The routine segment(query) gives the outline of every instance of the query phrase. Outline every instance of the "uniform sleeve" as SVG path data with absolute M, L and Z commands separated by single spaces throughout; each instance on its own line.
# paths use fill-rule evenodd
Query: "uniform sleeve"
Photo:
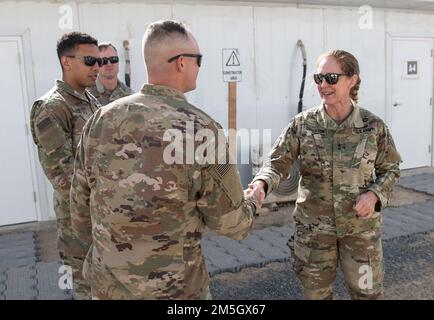
M 283 131 L 274 144 L 269 155 L 265 161 L 261 170 L 257 173 L 252 182 L 259 180 L 263 180 L 268 185 L 266 190 L 267 196 L 279 185 L 282 180 L 286 179 L 294 162 L 298 158 L 300 143 L 297 135 L 298 127 L 296 120 L 293 120 Z
M 395 184 L 398 182 L 400 175 L 399 163 L 402 162 L 400 155 L 396 149 L 395 144 L 387 126 L 383 124 L 380 131 L 377 144 L 377 156 L 375 162 L 375 174 L 376 178 L 374 183 L 367 188 L 367 190 L 374 192 L 377 196 L 379 200 L 376 205 L 375 211 L 379 211 L 387 206 L 389 201 L 391 198 Z
M 251 228 L 254 216 L 257 206 L 256 200 L 252 197 L 244 197 L 239 175 L 235 164 L 220 164 L 216 165 L 212 165 L 202 170 L 201 175 L 202 185 L 197 202 L 197 208 L 202 213 L 205 224 L 211 229 L 221 234 L 237 240 L 240 240 L 246 237 Z
M 84 260 L 89 249 L 92 243 L 92 227 L 90 209 L 90 188 L 86 174 L 85 159 L 85 153 L 86 135 L 88 131 L 87 124 L 84 128 L 80 141 L 77 148 L 77 152 L 75 162 L 70 195 L 71 226 L 74 237 L 77 242 L 77 250 L 76 257 Z
M 69 192 L 71 184 L 71 178 L 73 171 L 73 163 L 74 161 L 71 135 L 67 133 L 67 129 L 65 124 L 69 121 L 67 114 L 63 113 L 57 112 L 48 106 L 44 106 L 36 116 L 32 111 L 31 124 L 32 133 L 35 144 L 38 146 L 38 153 L 41 165 L 47 177 L 53 185 L 54 189 L 61 193 L 67 200 L 69 197 Z

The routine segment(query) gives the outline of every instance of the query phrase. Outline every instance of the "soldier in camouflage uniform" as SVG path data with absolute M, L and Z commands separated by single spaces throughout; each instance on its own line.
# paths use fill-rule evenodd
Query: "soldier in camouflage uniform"
M 318 61 L 318 74 L 313 75 L 322 101 L 322 105 L 298 114 L 276 141 L 267 161 L 250 186 L 259 197 L 260 190 L 270 194 L 282 179 L 286 178 L 293 162 L 300 159 L 300 177 L 298 195 L 294 212 L 295 232 L 288 243 L 292 252 L 293 267 L 303 286 L 306 299 L 329 299 L 333 297 L 332 287 L 338 263 L 340 263 L 350 295 L 354 299 L 377 299 L 383 297 L 383 281 L 384 271 L 381 238 L 382 210 L 387 205 L 400 174 L 399 165 L 401 159 L 388 128 L 380 118 L 356 104 L 360 81 L 358 63 L 354 56 L 344 51 L 336 50 L 321 56 Z
M 117 49 L 110 43 L 100 43 L 98 46 L 102 60 L 102 66 L 100 69 L 98 77 L 94 86 L 88 88 L 89 92 L 95 97 L 102 106 L 106 105 L 122 97 L 130 95 L 134 92 L 130 88 L 123 83 L 117 78 L 119 70 L 119 59 Z
M 192 34 L 182 24 L 175 21 L 160 21 L 150 25 L 145 35 L 144 48 L 149 84 L 144 85 L 139 93 L 118 100 L 98 110 L 85 126 L 77 155 L 71 195 L 71 210 L 73 230 L 82 243 L 83 275 L 90 282 L 93 299 L 210 299 L 209 278 L 201 248 L 201 238 L 206 227 L 235 239 L 242 239 L 251 228 L 253 216 L 258 205 L 255 199 L 243 192 L 235 164 L 219 163 L 215 160 L 202 164 L 199 156 L 190 164 L 169 161 L 172 142 L 164 138 L 170 130 L 178 130 L 182 139 L 175 150 L 182 151 L 186 158 L 191 156 L 185 142 L 202 129 L 207 129 L 216 137 L 221 126 L 205 113 L 187 102 L 184 93 L 195 89 L 201 58 L 198 45 Z M 188 127 L 189 122 L 193 127 L 189 134 Z M 215 146 L 215 157 L 219 156 Z
M 98 73 L 100 60 L 97 45 L 97 40 L 86 34 L 75 32 L 63 35 L 57 44 L 57 51 L 63 73 L 63 80 L 57 80 L 54 87 L 47 93 L 35 101 L 32 107 L 30 119 L 31 129 L 34 142 L 37 146 L 40 163 L 47 177 L 50 181 L 54 189 L 54 209 L 56 214 L 57 224 L 58 246 L 59 254 L 65 265 L 71 266 L 73 271 L 74 295 L 75 299 L 85 299 L 90 297 L 90 288 L 85 284 L 80 272 L 78 272 L 77 250 L 72 239 L 69 196 L 73 169 L 74 158 L 83 127 L 86 121 L 98 108 L 96 100 L 84 89 L 88 86 L 94 84 Z

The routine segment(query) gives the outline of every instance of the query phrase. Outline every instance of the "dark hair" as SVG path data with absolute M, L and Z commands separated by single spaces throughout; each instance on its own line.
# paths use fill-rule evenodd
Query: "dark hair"
M 358 79 L 356 84 L 351 88 L 350 94 L 350 98 L 356 102 L 358 101 L 358 93 L 360 86 L 361 82 L 360 75 L 360 70 L 358 62 L 356 58 L 350 53 L 343 50 L 332 50 L 322 55 L 318 58 L 317 65 L 323 58 L 330 57 L 334 57 L 338 63 L 344 73 L 350 76 L 357 75 Z
M 188 41 L 188 35 L 186 26 L 181 22 L 176 21 L 172 20 L 160 20 L 162 21 L 157 21 L 149 25 L 145 33 L 146 43 L 152 42 L 156 40 L 161 40 L 167 37 L 171 36 L 175 33 L 180 35 Z
M 67 54 L 72 54 L 72 51 L 74 51 L 77 45 L 84 44 L 92 44 L 98 47 L 98 42 L 96 39 L 85 33 L 77 32 L 71 32 L 65 34 L 58 40 L 57 45 L 57 54 L 60 62 L 61 61 L 61 57 Z M 63 65 L 62 68 L 63 70 Z
M 110 47 L 114 49 L 117 53 L 117 50 L 115 46 L 112 43 L 108 42 L 102 42 L 104 43 L 99 43 L 98 47 L 99 51 L 105 50 L 106 49 Z

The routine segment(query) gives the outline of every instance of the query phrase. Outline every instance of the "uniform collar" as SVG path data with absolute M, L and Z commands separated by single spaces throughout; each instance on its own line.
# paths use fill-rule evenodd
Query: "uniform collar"
M 62 90 L 75 97 L 81 100 L 85 101 L 89 103 L 90 101 L 90 99 L 86 91 L 82 94 L 78 92 L 74 89 L 67 83 L 61 80 L 56 80 L 56 82 L 55 84 L 57 88 Z
M 170 96 L 178 98 L 186 101 L 187 100 L 184 94 L 180 91 L 176 89 L 167 86 L 157 85 L 148 84 L 144 84 L 141 89 L 141 93 L 145 95 L 164 96 Z
M 126 94 L 130 89 L 129 87 L 118 79 L 117 86 L 115 89 L 116 91 L 117 89 L 122 91 L 122 92 Z
M 333 130 L 349 128 L 362 128 L 364 125 L 362 117 L 360 113 L 360 108 L 352 99 L 351 102 L 353 109 L 350 115 L 339 125 L 329 116 L 325 110 L 325 106 L 323 104 L 318 107 L 319 111 L 317 115 L 317 122 L 324 128 Z

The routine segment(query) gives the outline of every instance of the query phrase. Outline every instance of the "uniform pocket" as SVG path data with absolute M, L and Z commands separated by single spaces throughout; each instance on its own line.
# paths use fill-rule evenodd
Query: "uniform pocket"
M 288 241 L 287 244 L 290 249 L 291 253 L 291 260 L 293 269 L 296 274 L 300 274 L 302 271 L 304 266 L 309 263 L 311 253 L 311 249 L 306 245 L 295 240 L 293 235 Z
M 294 244 L 294 256 L 298 259 L 306 263 L 308 263 L 310 258 L 311 250 L 308 246 L 299 242 L 295 241 Z
M 83 278 L 89 283 L 91 283 L 93 278 L 92 277 L 93 267 L 92 262 L 93 264 L 92 258 L 93 260 L 93 244 L 92 244 L 88 251 L 83 263 L 83 267 L 82 274 Z
M 364 135 L 360 141 L 357 145 L 354 151 L 352 162 L 351 164 L 351 168 L 356 169 L 358 169 L 360 166 L 362 159 L 363 158 L 365 154 L 365 150 L 366 144 L 368 137 L 367 135 Z
M 359 169 L 365 181 L 369 181 L 373 179 L 373 175 L 375 167 L 375 162 L 377 155 L 377 142 L 375 134 L 370 134 L 365 137 L 366 141 L 364 144 L 363 153 L 360 159 Z
M 300 171 L 303 173 L 308 173 L 312 174 L 312 172 L 317 172 L 319 175 L 322 171 L 321 160 L 315 140 L 312 134 L 305 136 L 301 138 L 300 151 Z
M 294 236 L 291 236 L 291 237 L 286 244 L 289 248 L 291 251 L 291 257 L 294 264 L 297 264 L 297 262 L 303 262 L 298 264 L 301 264 L 308 263 L 310 258 L 311 250 L 307 245 L 298 241 L 294 240 Z

